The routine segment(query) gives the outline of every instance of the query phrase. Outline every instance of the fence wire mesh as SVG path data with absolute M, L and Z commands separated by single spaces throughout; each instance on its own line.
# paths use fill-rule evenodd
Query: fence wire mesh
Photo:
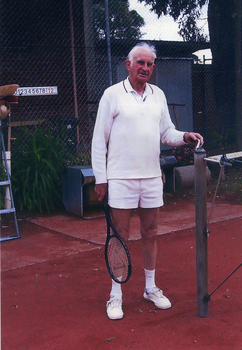
M 1 0 L 1 25 L 0 86 L 15 83 L 19 85 L 17 104 L 11 104 L 11 117 L 5 121 L 4 136 L 13 158 L 25 150 L 25 138 L 20 131 L 24 123 L 32 134 L 39 126 L 44 130 L 50 129 L 53 136 L 59 139 L 62 153 L 67 165 L 75 165 L 90 164 L 90 145 L 99 101 L 104 89 L 127 76 L 124 61 L 130 49 L 140 40 L 148 41 L 156 46 L 157 52 L 156 70 L 151 81 L 160 86 L 166 94 L 172 118 L 177 127 L 183 130 L 196 130 L 205 136 L 206 151 L 211 154 L 234 151 L 239 151 L 237 131 L 241 129 L 241 120 L 236 119 L 235 96 L 234 92 L 235 56 L 229 59 L 225 55 L 232 55 L 229 46 L 216 51 L 223 54 L 222 60 L 227 63 L 216 68 L 210 59 L 198 58 L 194 55 L 197 51 L 210 48 L 209 37 L 207 26 L 207 3 L 202 10 L 199 24 L 204 36 L 184 41 L 174 28 L 175 21 L 168 16 L 159 17 L 144 2 L 120 0 L 65 0 L 61 1 L 55 0 L 25 0 L 21 1 Z M 50 90 L 42 90 L 48 87 L 57 87 L 57 93 L 52 95 Z M 213 79 L 216 74 L 217 78 L 218 95 Z M 169 152 L 164 146 L 161 151 Z M 222 37 L 219 43 L 223 46 Z

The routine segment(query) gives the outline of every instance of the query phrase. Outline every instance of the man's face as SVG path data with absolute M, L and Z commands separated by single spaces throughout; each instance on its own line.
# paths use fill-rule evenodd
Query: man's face
M 132 84 L 141 83 L 146 83 L 149 79 L 152 74 L 155 65 L 153 55 L 148 49 L 144 48 L 139 48 L 135 53 L 133 59 L 133 63 L 131 64 L 130 60 L 126 60 L 126 67 L 129 72 L 129 74 L 130 80 Z

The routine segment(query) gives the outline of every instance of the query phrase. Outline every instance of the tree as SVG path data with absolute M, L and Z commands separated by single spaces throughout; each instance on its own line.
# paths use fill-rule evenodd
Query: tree
M 155 12 L 158 16 L 158 19 L 162 14 L 166 15 L 170 15 L 174 20 L 178 22 L 180 30 L 179 29 L 179 34 L 183 37 L 184 41 L 204 41 L 208 39 L 202 32 L 201 28 L 197 28 L 197 21 L 201 14 L 200 10 L 209 0 L 138 0 L 140 3 L 145 2 L 146 4 L 151 6 L 151 10 Z
M 235 72 L 234 68 L 235 60 L 235 0 L 210 0 L 208 8 L 208 18 L 211 50 L 213 57 L 213 71 L 214 91 L 216 99 L 217 111 L 220 116 L 220 122 L 221 126 L 226 128 L 234 127 L 236 119 L 235 116 Z
M 241 11 L 236 10 L 236 6 L 241 9 L 241 0 L 137 0 L 143 2 L 151 6 L 151 10 L 155 12 L 159 18 L 162 14 L 172 16 L 179 24 L 180 30 L 179 32 L 185 41 L 197 41 L 206 39 L 201 32 L 200 28 L 198 28 L 196 22 L 200 15 L 201 7 L 208 3 L 208 18 L 210 41 L 210 46 L 213 59 L 212 63 L 214 92 L 216 100 L 217 113 L 220 119 L 219 123 L 221 132 L 230 127 L 237 127 L 237 145 L 241 144 L 241 127 L 237 126 L 242 124 L 240 115 L 236 122 L 236 112 L 241 108 L 235 108 L 236 104 L 242 97 L 237 95 L 241 89 L 241 76 L 239 81 L 237 72 L 235 70 L 235 62 L 237 62 L 237 71 L 239 68 L 241 74 L 241 50 L 238 58 L 235 53 L 239 44 L 241 49 Z M 236 43 L 235 38 L 239 38 Z M 239 28 L 236 32 L 235 28 Z M 237 23 L 240 22 L 240 27 Z
M 110 34 L 110 39 L 122 39 L 126 40 L 131 38 L 136 39 L 140 39 L 142 36 L 140 29 L 145 24 L 144 20 L 135 10 L 129 11 L 128 2 L 123 0 L 109 0 L 109 12 Z M 106 35 L 105 9 L 104 1 L 98 2 L 94 5 L 93 14 L 94 12 L 94 23 L 96 38 L 96 40 L 105 39 Z

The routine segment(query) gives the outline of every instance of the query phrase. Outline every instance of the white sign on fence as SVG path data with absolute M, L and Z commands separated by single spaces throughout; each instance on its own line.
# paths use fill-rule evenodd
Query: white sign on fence
M 18 87 L 14 95 L 19 96 L 35 96 L 52 95 L 56 95 L 58 94 L 58 90 L 57 86 L 49 86 L 45 87 Z

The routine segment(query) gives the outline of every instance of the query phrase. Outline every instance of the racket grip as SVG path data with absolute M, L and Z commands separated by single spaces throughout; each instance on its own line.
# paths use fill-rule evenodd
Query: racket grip
M 103 199 L 103 204 L 104 208 L 108 208 L 108 195 L 106 194 Z

